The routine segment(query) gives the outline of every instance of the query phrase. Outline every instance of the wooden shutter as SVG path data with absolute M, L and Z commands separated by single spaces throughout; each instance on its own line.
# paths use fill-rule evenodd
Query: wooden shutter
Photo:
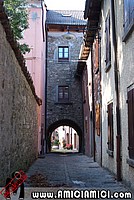
M 96 104 L 95 108 L 96 106 L 96 112 L 95 123 L 96 121 L 95 125 L 98 137 L 99 135 L 100 137 L 100 104 Z
M 113 103 L 110 103 L 108 106 L 108 149 L 112 151 L 114 150 L 114 139 L 113 124 Z
M 134 159 L 134 89 L 133 89 L 129 91 L 128 92 L 128 131 L 129 145 L 129 149 L 128 147 L 129 151 L 129 157 L 132 159 Z
M 74 147 L 76 150 L 76 142 L 77 144 L 76 140 L 77 142 L 76 132 L 74 135 Z
M 106 34 L 106 66 L 108 67 L 111 63 L 111 46 L 110 31 L 110 14 L 108 14 L 106 21 L 106 32 L 105 30 Z
M 71 143 L 70 142 L 69 137 L 69 133 L 67 133 L 67 144 Z

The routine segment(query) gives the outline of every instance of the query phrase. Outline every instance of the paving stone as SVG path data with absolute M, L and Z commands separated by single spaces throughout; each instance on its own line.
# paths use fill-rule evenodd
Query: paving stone
M 34 164 L 30 167 L 27 173 L 28 177 L 32 176 L 37 171 L 42 174 L 46 177 L 47 177 L 47 180 L 52 188 L 58 187 L 59 188 L 63 185 L 63 189 L 70 188 L 74 190 L 75 189 L 81 189 L 86 190 L 84 189 L 92 190 L 96 189 L 97 190 L 110 190 L 111 192 L 128 191 L 130 190 L 124 185 L 120 182 L 117 182 L 114 176 L 108 171 L 99 166 L 96 162 L 93 162 L 92 158 L 90 158 L 84 155 L 75 154 L 73 156 L 69 154 L 64 156 L 62 156 L 59 154 L 47 154 L 44 159 L 37 159 Z M 31 184 L 27 184 L 28 188 Z

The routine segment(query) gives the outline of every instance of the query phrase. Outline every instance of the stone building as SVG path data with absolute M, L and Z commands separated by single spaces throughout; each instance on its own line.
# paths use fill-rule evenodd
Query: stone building
M 77 63 L 79 56 L 79 52 L 83 37 L 83 32 L 85 28 L 86 23 L 83 17 L 83 11 L 56 11 L 48 10 L 47 13 L 46 23 L 47 29 L 47 120 L 47 131 L 46 140 L 47 138 L 48 151 L 50 148 L 50 141 L 51 135 L 54 130 L 60 126 L 69 126 L 75 129 L 79 136 L 80 151 L 84 150 L 83 146 L 84 142 L 83 125 L 83 116 L 82 97 L 82 93 L 81 80 L 77 72 Z
M 100 118 L 101 142 L 101 164 L 115 174 L 118 180 L 124 180 L 130 188 L 134 189 L 134 140 L 134 111 L 133 113 L 134 105 L 134 73 L 133 69 L 134 65 L 134 34 L 133 30 L 134 24 L 134 2 L 125 0 L 116 1 L 110 0 L 100 2 L 91 0 L 87 0 L 84 15 L 88 19 L 87 28 L 85 35 L 85 39 L 81 53 L 80 58 L 85 59 L 88 68 L 90 69 L 92 85 L 94 96 L 96 96 L 96 90 L 101 91 L 100 106 Z M 94 77 L 97 75 L 92 74 L 93 60 L 93 53 L 96 49 L 94 46 L 97 40 L 97 35 L 99 35 L 100 53 L 100 62 L 99 66 L 100 80 L 100 84 L 96 83 Z M 97 142 L 95 130 L 93 133 L 95 152 L 94 157 L 98 162 L 98 158 L 96 157 L 98 141 Z M 95 109 L 94 114 L 94 120 L 96 124 L 97 111 Z M 94 97 L 94 103 L 96 102 Z
M 33 83 L 32 79 L 25 65 L 25 60 L 18 47 L 17 43 L 14 39 L 12 31 L 2 2 L 0 2 L 0 183 L 1 187 L 4 184 L 7 177 L 12 175 L 14 171 L 22 170 L 24 171 L 28 169 L 28 168 L 37 157 L 38 155 L 38 127 L 37 110 L 41 104 L 41 100 L 37 97 Z

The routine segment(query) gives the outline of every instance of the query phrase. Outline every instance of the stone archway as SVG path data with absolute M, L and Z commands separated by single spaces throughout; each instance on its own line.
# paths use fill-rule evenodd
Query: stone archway
M 47 132 L 47 139 L 46 137 L 47 141 L 47 153 L 50 152 L 51 146 L 51 135 L 54 130 L 60 126 L 69 126 L 73 128 L 77 133 L 79 137 L 79 152 L 83 152 L 83 136 L 81 128 L 73 121 L 68 119 L 61 119 L 63 120 L 56 121 L 49 126 Z

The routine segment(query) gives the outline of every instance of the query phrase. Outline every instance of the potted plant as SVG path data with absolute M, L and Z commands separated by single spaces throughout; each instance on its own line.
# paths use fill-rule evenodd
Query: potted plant
M 67 144 L 66 147 L 66 149 L 71 150 L 73 149 L 73 145 L 71 144 Z
M 52 148 L 55 149 L 59 149 L 59 145 L 60 143 L 58 139 L 55 139 L 52 143 Z

